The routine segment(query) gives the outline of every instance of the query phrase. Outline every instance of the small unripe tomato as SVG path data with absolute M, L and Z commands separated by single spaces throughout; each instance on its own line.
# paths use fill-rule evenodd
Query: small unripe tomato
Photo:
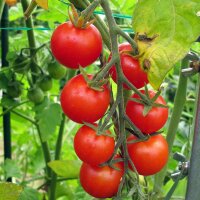
M 12 81 L 8 83 L 7 92 L 8 96 L 13 97 L 11 98 L 16 98 L 20 96 L 22 93 L 23 88 L 22 87 L 22 83 L 19 81 Z
M 37 88 L 33 88 L 29 89 L 29 90 L 27 94 L 28 99 L 34 103 L 39 104 L 37 103 L 41 103 L 44 99 L 44 94 L 42 90 L 43 89 Z

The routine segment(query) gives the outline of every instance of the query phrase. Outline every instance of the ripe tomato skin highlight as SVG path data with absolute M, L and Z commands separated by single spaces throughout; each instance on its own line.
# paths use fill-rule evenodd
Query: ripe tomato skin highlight
M 167 142 L 163 136 L 161 135 L 154 135 L 156 136 L 152 136 L 146 141 L 145 141 L 129 144 L 127 145 L 130 158 L 134 164 L 137 170 L 140 175 L 147 176 L 155 174 L 161 170 L 165 165 L 167 162 L 169 153 L 168 152 L 168 146 Z M 135 140 L 137 138 L 136 137 L 132 135 L 127 138 L 127 141 Z M 131 164 L 130 167 L 132 169 Z
M 107 86 L 106 85 L 102 86 L 104 90 L 102 91 L 97 91 L 89 87 L 81 74 L 79 74 L 68 81 L 61 92 L 60 100 L 62 109 L 66 116 L 67 116 L 73 121 L 78 123 L 89 122 L 87 123 L 92 123 L 102 118 L 106 111 L 109 105 L 110 101 L 110 92 Z M 87 76 L 91 79 L 92 79 L 92 75 Z
M 69 68 L 76 69 L 80 67 L 78 66 L 85 67 L 91 64 L 99 57 L 102 50 L 102 39 L 101 35 L 96 27 L 92 24 L 86 28 L 85 29 L 77 28 L 69 21 L 58 26 L 54 31 L 51 38 L 51 49 L 54 56 L 57 60 L 59 62 L 63 65 Z
M 150 134 L 159 130 L 164 126 L 168 118 L 168 108 L 158 107 L 152 107 L 152 108 L 146 116 L 143 115 L 144 105 L 140 103 L 137 103 L 131 100 L 130 99 L 127 103 L 126 108 L 126 113 L 132 122 L 145 134 Z M 166 103 L 163 98 L 162 96 L 159 96 L 155 102 L 161 104 L 166 105 Z M 150 98 L 153 98 L 155 96 L 155 92 L 150 90 L 149 89 L 149 94 Z M 140 99 L 140 97 L 136 94 L 134 94 L 130 97 Z M 145 94 L 144 90 L 141 90 L 141 93 Z
M 119 45 L 120 58 L 121 62 L 121 66 L 124 74 L 127 79 L 137 88 L 141 88 L 146 84 L 148 84 L 147 73 L 142 69 L 138 60 L 134 58 L 129 55 L 126 55 L 125 52 L 123 53 L 122 51 L 131 51 L 132 49 L 131 45 L 128 43 L 123 43 Z M 113 65 L 110 70 L 109 72 L 113 80 L 117 83 L 117 75 L 115 65 Z M 129 89 L 129 88 L 126 84 L 122 84 L 125 89 Z M 109 60 L 111 59 L 112 55 L 110 55 Z
M 120 182 L 124 172 L 123 162 L 120 162 L 115 164 L 115 168 L 116 167 L 121 170 L 116 170 L 108 166 L 101 167 L 88 165 L 87 163 L 83 163 L 80 170 L 80 182 L 84 190 L 92 196 L 98 198 L 110 198 L 116 195 Z
M 114 151 L 115 143 L 114 138 L 108 136 L 102 135 L 97 135 L 96 131 L 88 126 L 84 125 L 77 132 L 74 138 L 74 148 L 77 155 L 82 161 L 87 163 L 88 164 L 93 165 L 97 165 L 96 166 L 102 163 L 107 161 L 112 155 Z M 108 134 L 112 134 L 109 130 L 104 133 Z

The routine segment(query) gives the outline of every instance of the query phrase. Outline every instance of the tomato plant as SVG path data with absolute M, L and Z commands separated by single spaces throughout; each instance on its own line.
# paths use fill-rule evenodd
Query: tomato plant
M 134 143 L 130 143 L 127 145 L 130 158 L 134 165 L 138 173 L 141 175 L 147 176 L 155 174 L 161 170 L 165 165 L 167 163 L 168 157 L 168 145 L 165 139 L 162 135 L 156 135 L 154 136 L 150 136 L 149 140 Z M 136 137 L 132 135 L 130 136 L 129 136 L 127 140 L 128 142 L 133 141 L 137 138 Z M 133 169 L 131 165 L 130 164 L 130 168 Z
M 97 135 L 97 132 L 93 129 L 85 125 L 84 124 L 77 132 L 74 139 L 74 148 L 76 153 L 81 160 L 91 165 L 98 165 L 104 162 L 105 162 L 111 157 L 114 150 L 115 144 L 114 138 L 110 136 L 102 135 Z M 110 135 L 110 130 L 109 132 L 108 130 L 103 133 Z M 96 123 L 95 126 L 97 127 Z
M 130 55 L 132 48 L 130 44 L 128 43 L 123 43 L 119 45 L 120 59 L 122 70 L 125 76 L 136 88 L 140 88 L 144 86 L 144 85 L 148 83 L 147 74 L 142 68 L 140 65 L 139 60 Z M 110 70 L 109 72 L 113 80 L 117 83 L 117 76 L 116 69 L 115 65 L 113 65 Z M 125 84 L 123 84 L 124 88 L 129 89 L 129 87 Z M 110 55 L 109 60 L 111 59 L 112 55 Z
M 188 175 L 188 183 L 186 199 L 199 200 L 200 193 L 198 188 L 200 179 L 197 166 L 200 166 L 199 151 L 199 125 L 200 107 L 195 90 L 200 82 L 196 77 L 186 77 L 199 73 L 199 45 L 196 41 L 200 34 L 199 12 L 200 4 L 199 0 L 132 1 L 130 7 L 126 0 L 111 1 L 103 0 L 79 0 L 59 1 L 37 0 L 20 0 L 15 8 L 4 7 L 4 1 L 0 2 L 1 28 L 1 51 L 2 55 L 0 72 L 1 106 L 2 127 L 0 131 L 0 155 L 5 155 L 5 161 L 0 165 L 0 199 L 10 199 L 9 194 L 17 194 L 12 198 L 33 199 L 81 199 L 108 198 L 128 200 L 138 199 L 177 199 L 177 193 L 170 197 L 177 186 L 178 198 L 185 199 L 185 189 L 178 181 Z M 168 109 L 166 103 L 172 108 L 169 119 L 168 130 L 164 129 L 168 144 L 162 136 L 157 133 L 164 125 L 168 117 Z M 159 90 L 163 80 L 167 81 L 169 87 L 164 88 L 165 100 L 160 96 L 156 99 L 160 92 L 156 93 L 147 89 Z M 175 153 L 174 150 L 187 155 L 170 158 L 169 163 L 165 169 L 169 154 Z M 22 95 L 18 98 L 21 92 L 21 85 L 32 103 L 28 102 L 26 96 Z M 18 189 L 12 186 L 17 184 L 5 184 L 1 182 L 14 180 L 18 185 Z M 51 79 L 61 79 L 53 82 L 54 86 L 45 96 L 44 92 L 50 89 L 52 85 Z M 194 135 L 194 144 L 192 148 L 188 137 Z M 144 178 L 136 173 L 136 169 L 141 175 L 148 176 L 156 174 L 155 177 Z M 109 85 L 110 75 L 117 84 Z M 38 4 L 39 7 L 30 19 L 31 13 Z M 194 134 L 190 134 L 190 126 L 193 122 Z M 52 27 L 56 24 L 61 24 L 54 30 L 52 36 Z M 127 138 L 127 130 L 135 135 Z M 121 156 L 119 160 L 113 159 L 119 152 Z M 41 9 L 49 5 L 48 12 Z M 80 182 L 86 192 L 81 191 Z M 131 92 L 136 93 L 128 100 Z M 139 91 L 145 84 L 145 91 Z M 133 161 L 137 169 L 130 165 Z M 83 162 L 82 168 L 78 156 Z M 92 64 L 84 70 L 80 67 L 85 67 Z M 112 138 L 108 129 L 112 130 Z M 187 177 L 182 183 L 187 183 Z M 132 17 L 134 12 L 133 21 L 129 21 Z M 11 83 L 18 81 L 22 84 Z M 12 44 L 8 47 L 8 40 Z M 93 74 L 87 77 L 86 73 Z M 69 5 L 68 13 L 65 12 Z M 191 155 L 191 160 L 186 160 Z M 87 192 L 94 197 L 88 196 Z M 132 139 L 135 144 L 130 143 Z
M 81 67 L 85 67 L 91 64 L 100 56 L 102 49 L 102 39 L 100 34 L 98 30 L 94 25 L 90 25 L 84 29 L 75 27 L 70 21 L 67 22 L 62 24 L 57 27 L 53 33 L 51 40 L 51 49 L 53 54 L 58 61 L 63 65 L 69 68 L 78 69 L 81 65 Z
M 123 162 L 118 162 L 113 165 L 119 169 L 117 170 L 108 166 L 101 167 L 88 165 L 87 163 L 83 163 L 80 170 L 80 182 L 85 191 L 94 197 L 99 198 L 106 198 L 113 197 L 117 193 L 120 182 L 124 172 Z
M 126 112 L 128 116 L 131 120 L 142 132 L 146 134 L 150 134 L 159 130 L 163 127 L 166 122 L 168 118 L 168 108 L 159 106 L 155 107 L 157 106 L 152 105 L 152 107 L 149 112 L 145 115 L 143 114 L 144 110 L 144 104 L 137 102 L 136 102 L 133 100 L 129 100 L 127 103 L 126 108 Z M 166 105 L 166 103 L 161 95 L 156 99 L 155 103 L 164 105 L 165 107 Z M 151 99 L 155 96 L 155 92 L 151 90 L 149 91 L 148 92 L 149 96 Z M 131 97 L 133 98 L 140 99 L 140 98 L 137 94 L 133 94 Z M 144 94 L 146 92 L 143 90 L 140 92 Z
M 89 87 L 83 76 L 84 75 L 79 74 L 68 81 L 64 87 L 61 93 L 60 100 L 63 111 L 71 120 L 76 122 L 78 123 L 89 122 L 91 123 L 96 121 L 100 119 L 105 113 L 109 105 L 110 101 L 110 93 L 108 88 L 106 85 L 102 86 L 102 91 L 97 91 Z M 92 75 L 87 76 L 91 79 L 92 79 Z

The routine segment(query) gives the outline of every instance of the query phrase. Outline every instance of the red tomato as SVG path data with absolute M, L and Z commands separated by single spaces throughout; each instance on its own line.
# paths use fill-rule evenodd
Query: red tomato
M 159 130 L 164 126 L 168 118 L 168 108 L 158 107 L 152 107 L 152 108 L 146 116 L 143 115 L 144 105 L 140 103 L 137 103 L 131 100 L 130 99 L 127 103 L 126 108 L 126 112 L 131 121 L 145 134 L 150 134 Z M 163 98 L 162 96 L 159 96 L 155 102 L 161 104 L 166 105 L 166 103 Z M 155 96 L 155 92 L 151 91 L 149 91 L 149 95 L 151 99 L 152 98 Z M 132 95 L 132 98 L 140 99 L 140 98 L 137 94 L 133 94 L 135 95 Z M 144 90 L 141 90 L 141 93 L 145 94 Z
M 91 64 L 99 57 L 102 50 L 102 38 L 97 28 L 93 25 L 91 25 L 84 29 L 78 28 L 77 28 L 69 21 L 58 26 L 53 33 L 51 39 L 51 49 L 53 54 L 58 61 L 63 65 L 69 68 L 71 68 L 76 69 L 80 67 L 78 66 L 85 67 Z
M 100 167 L 96 166 L 92 166 L 85 163 L 82 164 L 80 171 L 80 182 L 85 191 L 91 195 L 92 196 L 98 198 L 110 198 L 116 195 L 120 182 L 121 179 L 124 173 L 124 171 L 123 162 L 122 162 L 114 164 L 114 166 L 121 170 L 116 170 L 108 166 Z
M 131 51 L 132 49 L 131 45 L 128 43 L 123 43 L 119 45 L 119 52 L 121 52 L 120 56 L 121 64 L 122 69 L 124 74 L 129 81 L 137 88 L 141 88 L 142 87 L 146 84 L 148 83 L 147 74 L 141 67 L 138 60 L 128 55 L 124 52 L 124 53 L 121 51 Z M 117 75 L 115 66 L 116 65 L 112 66 L 109 72 L 110 73 L 113 80 L 117 83 Z M 129 89 L 129 87 L 125 84 L 123 85 L 125 89 Z M 110 54 L 109 60 L 111 59 L 111 55 Z
M 155 174 L 161 170 L 165 165 L 167 163 L 168 157 L 168 146 L 167 142 L 163 136 L 161 135 L 154 135 L 156 136 L 152 136 L 146 141 L 138 142 L 136 143 L 128 144 L 128 151 L 130 158 L 134 164 L 136 169 L 140 175 L 142 175 L 146 176 Z M 136 137 L 132 135 L 128 137 L 128 141 L 134 140 L 137 138 Z
M 102 118 L 106 111 L 109 105 L 110 101 L 110 92 L 107 86 L 105 85 L 101 87 L 103 87 L 103 91 L 97 91 L 89 87 L 81 74 L 79 74 L 68 81 L 64 87 L 61 93 L 60 101 L 63 112 L 73 121 L 79 123 L 87 122 L 92 123 Z M 91 79 L 92 79 L 92 75 L 87 76 Z
M 108 136 L 102 135 L 97 135 L 96 131 L 88 126 L 84 125 L 79 129 L 74 138 L 74 148 L 77 155 L 82 161 L 87 163 L 91 165 L 98 165 L 102 163 L 107 161 L 112 155 L 114 151 L 115 143 L 114 138 Z M 109 130 L 104 133 L 108 134 L 111 134 Z

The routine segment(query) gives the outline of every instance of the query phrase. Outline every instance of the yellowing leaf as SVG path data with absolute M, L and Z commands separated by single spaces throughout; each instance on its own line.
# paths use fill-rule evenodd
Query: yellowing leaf
M 48 9 L 48 0 L 35 0 L 37 4 L 41 7 L 46 10 Z
M 0 200 L 18 200 L 21 193 L 22 193 L 23 189 L 21 186 L 11 183 L 0 183 Z
M 200 1 L 198 0 L 139 0 L 137 4 L 134 12 L 133 21 L 133 27 L 135 32 L 140 35 L 140 40 L 137 40 L 140 54 L 141 54 L 140 61 L 141 64 L 144 68 L 144 63 L 148 63 L 149 67 L 147 70 L 148 74 L 148 78 L 150 83 L 154 89 L 158 89 L 169 70 L 180 60 L 186 55 L 190 48 L 192 43 L 197 39 L 200 34 L 200 18 L 197 13 L 200 11 Z M 147 40 L 144 39 L 146 34 Z M 141 40 L 141 36 L 143 36 L 143 40 Z M 149 39 L 154 38 L 153 41 Z

